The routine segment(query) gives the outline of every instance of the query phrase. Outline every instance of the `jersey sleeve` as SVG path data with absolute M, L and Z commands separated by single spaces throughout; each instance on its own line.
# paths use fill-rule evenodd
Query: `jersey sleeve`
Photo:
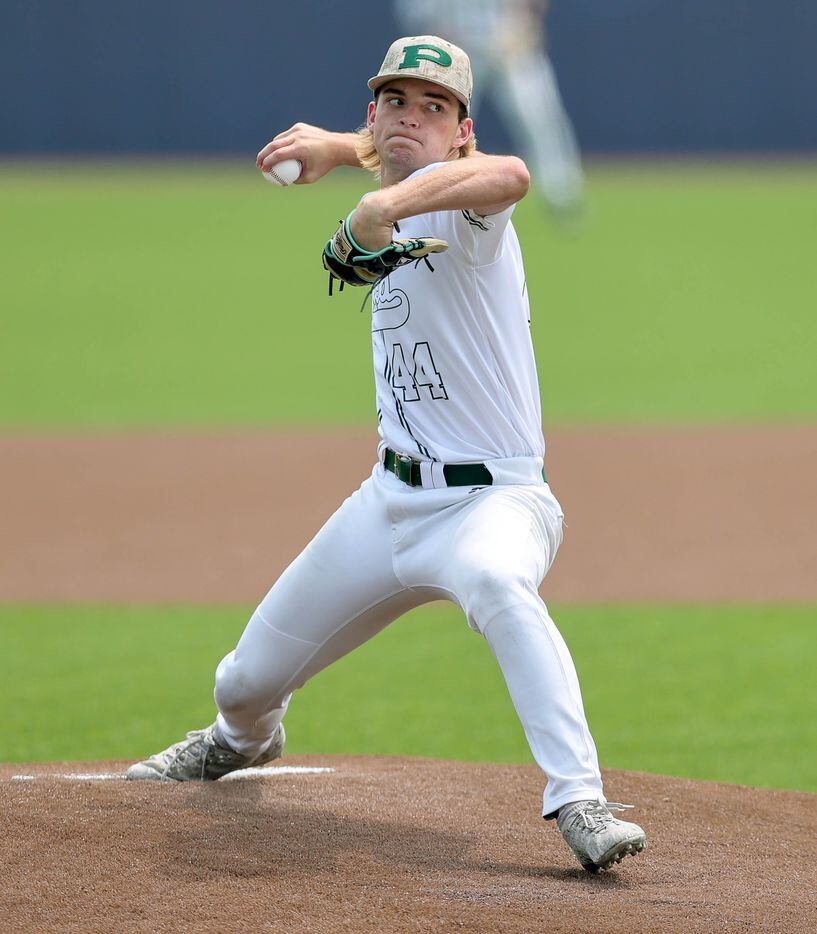
M 475 266 L 482 266 L 491 264 L 498 258 L 505 230 L 515 208 L 515 204 L 494 215 L 483 216 L 472 210 L 467 210 L 447 212 L 452 218 L 453 233 L 454 237 L 448 248 L 456 250 L 459 258 Z

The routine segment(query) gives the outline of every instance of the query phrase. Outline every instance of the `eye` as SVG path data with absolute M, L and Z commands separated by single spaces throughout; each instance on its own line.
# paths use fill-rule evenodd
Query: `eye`
M 429 108 L 432 112 L 437 113 L 441 113 L 443 110 L 442 104 L 434 102 L 429 102 Z
M 403 99 L 398 97 L 392 97 L 387 99 L 387 103 L 391 105 L 403 105 Z

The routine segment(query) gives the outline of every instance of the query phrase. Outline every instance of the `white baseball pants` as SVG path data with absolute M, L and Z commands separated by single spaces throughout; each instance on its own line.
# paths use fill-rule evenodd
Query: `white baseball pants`
M 595 747 L 587 725 L 575 669 L 567 648 L 538 593 L 538 586 L 553 561 L 562 538 L 562 511 L 549 486 L 541 481 L 521 484 L 430 489 L 409 487 L 378 464 L 359 490 L 347 499 L 272 587 L 251 618 L 237 646 L 217 667 L 215 692 L 219 727 L 232 748 L 251 756 L 263 751 L 286 711 L 292 692 L 321 670 L 366 641 L 413 607 L 437 599 L 449 600 L 463 608 L 470 626 L 485 637 L 499 664 L 534 757 L 547 776 L 543 814 L 550 814 L 566 803 L 589 798 L 604 800 Z

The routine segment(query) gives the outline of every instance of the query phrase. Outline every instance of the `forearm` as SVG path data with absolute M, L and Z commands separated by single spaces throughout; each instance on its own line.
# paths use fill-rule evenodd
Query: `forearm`
M 474 155 L 448 164 L 416 178 L 383 188 L 364 197 L 355 210 L 351 220 L 351 232 L 360 245 L 369 249 L 380 249 L 392 240 L 394 223 L 407 217 L 444 210 L 474 210 L 484 215 L 497 213 L 524 197 L 529 187 L 530 179 L 524 162 L 515 157 Z
M 480 213 L 495 213 L 523 198 L 529 187 L 529 175 L 523 162 L 514 156 L 486 156 L 480 155 L 454 161 L 419 177 L 383 189 L 369 196 L 366 200 L 373 199 L 384 220 L 394 222 L 410 216 L 438 211 L 474 209 Z
M 348 132 L 342 133 L 338 132 L 333 134 L 334 138 L 332 142 L 332 153 L 335 166 L 347 166 L 360 168 L 360 163 L 357 156 L 356 147 L 356 143 L 359 138 L 357 132 Z

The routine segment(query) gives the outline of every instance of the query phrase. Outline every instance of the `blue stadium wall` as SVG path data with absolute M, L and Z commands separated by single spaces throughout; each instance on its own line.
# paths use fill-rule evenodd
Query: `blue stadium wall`
M 339 130 L 354 127 L 362 120 L 368 95 L 364 82 L 377 68 L 388 42 L 396 35 L 390 4 L 304 0 L 290 9 L 272 0 L 171 0 L 124 3 L 119 0 L 0 0 L 0 154 L 212 153 L 253 153 L 273 133 L 300 119 Z M 805 152 L 817 149 L 817 0 L 553 0 L 549 21 L 552 52 L 564 98 L 585 151 L 605 153 L 740 152 Z M 501 148 L 506 142 L 494 109 L 479 114 L 478 131 L 485 148 Z

